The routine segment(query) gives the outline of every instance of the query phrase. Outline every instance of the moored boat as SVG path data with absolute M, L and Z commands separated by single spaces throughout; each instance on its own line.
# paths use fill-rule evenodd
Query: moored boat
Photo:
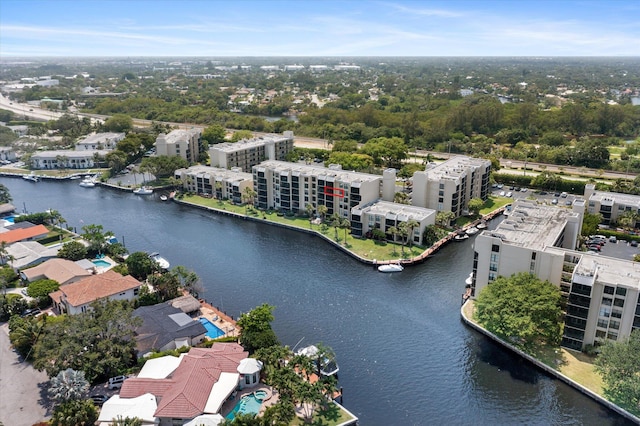
M 471 285 L 473 282 L 473 273 L 472 271 L 465 281 L 466 286 L 467 285 Z
M 165 270 L 169 269 L 170 265 L 170 264 L 167 260 L 160 256 L 160 254 L 156 252 L 149 254 L 150 258 L 157 263 L 157 264 L 160 268 Z
M 466 240 L 470 238 L 470 237 L 468 234 L 464 233 L 458 233 L 458 234 L 454 236 L 453 240 L 456 242 L 461 242 Z
M 160 200 L 163 201 L 167 201 L 168 199 L 167 195 L 164 195 L 164 194 L 160 196 Z
M 464 232 L 468 235 L 474 235 L 480 230 L 476 227 L 470 227 Z
M 339 367 L 335 359 L 334 355 L 329 353 L 325 353 L 319 354 L 320 351 L 317 346 L 311 345 L 306 347 L 302 348 L 296 352 L 296 355 L 301 355 L 306 356 L 320 362 L 319 363 L 319 370 L 322 375 L 327 376 L 331 376 L 337 374 L 339 371 Z M 318 358 L 322 355 L 322 359 Z
M 40 180 L 39 176 L 38 176 L 34 174 L 36 173 L 32 172 L 31 173 L 27 175 L 23 175 L 22 178 L 29 181 L 33 182 L 37 182 Z
M 381 272 L 388 272 L 386 273 L 393 272 L 402 272 L 404 268 L 401 264 L 397 263 L 393 264 L 389 264 L 379 265 L 378 267 L 378 271 Z
M 482 230 L 487 228 L 488 226 L 485 221 L 482 222 L 476 225 L 476 227 L 478 230 Z
M 133 191 L 134 194 L 139 195 L 150 195 L 153 193 L 153 189 L 151 187 L 143 186 L 139 188 L 138 188 Z

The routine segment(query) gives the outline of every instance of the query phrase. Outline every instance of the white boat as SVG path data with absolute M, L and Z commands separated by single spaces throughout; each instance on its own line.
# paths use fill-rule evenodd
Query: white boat
M 464 232 L 468 235 L 474 235 L 480 230 L 476 227 L 470 227 Z
M 79 186 L 83 187 L 87 187 L 87 188 L 91 187 L 95 187 L 95 181 L 92 179 L 94 178 L 84 178 L 79 184 Z
M 168 199 L 167 195 L 164 195 L 164 194 L 160 196 L 160 200 L 163 201 L 167 201 Z
M 72 180 L 76 180 L 81 179 L 81 176 L 75 175 L 72 176 L 68 179 Z
M 487 222 L 482 222 L 477 225 L 476 226 L 477 229 L 480 230 L 486 229 L 489 226 L 485 223 Z
M 29 181 L 33 182 L 37 182 L 41 179 L 33 172 L 31 172 L 31 173 L 27 175 L 23 175 L 22 178 Z
M 337 374 L 339 370 L 339 367 L 334 357 L 330 354 L 326 354 L 323 358 L 320 363 L 319 369 L 321 374 L 325 376 L 331 376 Z M 311 345 L 306 347 L 302 348 L 296 352 L 296 355 L 301 355 L 306 356 L 315 360 L 318 360 L 318 355 L 319 349 L 315 345 Z
M 150 195 L 153 193 L 153 189 L 149 187 L 145 186 L 141 186 L 143 187 L 138 188 L 133 191 L 134 194 L 139 195 Z
M 386 273 L 395 272 L 402 272 L 404 268 L 401 264 L 397 263 L 395 264 L 386 264 L 378 266 L 378 271 L 381 272 L 388 272 Z
M 473 273 L 472 271 L 465 281 L 466 286 L 467 285 L 471 285 L 473 282 Z
M 452 239 L 456 242 L 461 242 L 466 240 L 470 238 L 470 237 L 468 234 L 464 233 L 459 233 Z
M 152 260 L 156 262 L 160 268 L 165 270 L 169 269 L 170 265 L 170 263 L 165 259 L 158 254 L 160 253 L 155 252 L 149 255 L 149 256 Z

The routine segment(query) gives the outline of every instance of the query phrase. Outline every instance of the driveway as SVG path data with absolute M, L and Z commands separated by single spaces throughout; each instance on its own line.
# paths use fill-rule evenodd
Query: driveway
M 26 363 L 21 363 L 18 355 L 11 349 L 8 334 L 8 326 L 5 322 L 0 328 L 0 422 L 7 426 L 29 426 L 49 418 L 51 414 L 48 409 L 48 402 L 45 397 L 48 386 L 48 378 L 46 372 L 39 372 Z

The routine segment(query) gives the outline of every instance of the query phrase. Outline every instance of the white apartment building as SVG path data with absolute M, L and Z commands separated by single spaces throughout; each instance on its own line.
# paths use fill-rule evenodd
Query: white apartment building
M 242 203 L 242 193 L 247 188 L 253 188 L 253 175 L 250 173 L 244 173 L 240 168 L 234 168 L 230 170 L 213 167 L 197 165 L 184 169 L 175 170 L 174 177 L 182 182 L 183 189 L 186 191 L 202 194 L 214 195 L 216 199 L 226 199 L 231 200 L 236 203 Z
M 202 129 L 193 128 L 188 130 L 174 130 L 168 134 L 159 134 L 156 140 L 156 155 L 161 156 L 180 156 L 190 163 L 194 163 L 198 161 L 201 142 Z
M 562 346 L 579 351 L 587 345 L 599 343 L 607 339 L 616 340 L 628 337 L 633 330 L 640 328 L 640 264 L 629 260 L 617 259 L 575 250 L 582 222 L 586 201 L 576 199 L 571 210 L 557 207 L 543 206 L 527 201 L 516 201 L 510 215 L 493 231 L 483 231 L 475 240 L 474 249 L 472 297 L 477 296 L 481 290 L 499 276 L 508 277 L 519 272 L 528 272 L 559 286 L 566 303 L 565 322 L 563 331 Z
M 419 207 L 423 207 L 439 211 L 452 211 L 456 218 L 468 213 L 468 202 L 473 198 L 479 198 L 486 201 L 490 191 L 489 177 L 492 163 L 488 160 L 463 156 L 457 156 L 437 165 L 432 163 L 428 164 L 425 171 L 414 172 L 413 183 L 412 204 Z
M 107 133 L 99 133 L 90 135 L 76 143 L 75 149 L 78 151 L 99 150 L 112 150 L 116 148 L 118 142 L 125 138 L 125 133 L 119 133 L 109 132 Z
M 257 193 L 256 206 L 263 209 L 275 209 L 297 213 L 305 213 L 307 204 L 311 204 L 317 212 L 317 206 L 323 205 L 327 207 L 327 216 L 337 213 L 342 217 L 350 219 L 351 209 L 359 204 L 372 202 L 380 198 L 383 176 L 341 170 L 339 165 L 333 165 L 328 168 L 323 166 L 277 161 L 265 161 L 253 167 L 254 189 Z M 395 188 L 395 170 L 387 175 L 387 184 Z M 393 194 L 393 189 L 382 193 Z M 386 201 L 393 201 L 393 196 Z
M 372 202 L 358 205 L 351 210 L 351 225 L 352 235 L 359 237 L 366 237 L 373 229 L 378 229 L 384 232 L 389 240 L 401 241 L 400 237 L 392 235 L 388 232 L 391 227 L 397 228 L 403 222 L 407 222 L 414 219 L 419 225 L 413 229 L 412 235 L 408 236 L 408 240 L 419 245 L 423 245 L 423 234 L 426 227 L 435 224 L 436 211 L 420 207 L 395 203 L 381 200 L 377 200 Z
M 210 147 L 209 152 L 211 166 L 216 167 L 229 169 L 235 167 L 241 168 L 245 172 L 251 172 L 252 167 L 266 160 L 277 160 L 284 161 L 288 153 L 293 150 L 294 138 L 293 132 L 285 131 L 282 136 L 278 135 L 268 135 L 246 140 L 242 140 L 235 143 L 226 143 L 216 144 Z
M 594 184 L 587 184 L 585 187 L 584 196 L 587 201 L 587 211 L 592 214 L 602 214 L 602 223 L 606 225 L 614 225 L 621 214 L 627 211 L 631 211 L 640 215 L 640 196 L 613 192 L 597 191 Z M 634 227 L 640 227 L 640 220 L 638 220 Z
M 74 151 L 56 150 L 54 151 L 44 151 L 35 153 L 31 157 L 31 167 L 34 169 L 58 169 L 62 168 L 73 169 L 82 169 L 95 167 L 96 157 L 103 158 L 110 151 L 104 150 L 94 150 Z

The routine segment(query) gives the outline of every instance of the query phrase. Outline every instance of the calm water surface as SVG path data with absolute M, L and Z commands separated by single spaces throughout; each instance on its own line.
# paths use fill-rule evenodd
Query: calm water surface
M 360 418 L 360 425 L 414 425 L 437 424 L 466 425 L 624 425 L 626 421 L 561 383 L 541 373 L 462 324 L 459 313 L 461 293 L 472 264 L 472 241 L 447 246 L 423 265 L 405 269 L 401 274 L 382 274 L 353 260 L 319 239 L 292 231 L 221 216 L 159 200 L 156 194 L 146 197 L 100 188 L 81 188 L 75 181 L 31 183 L 20 179 L 0 178 L 0 182 L 9 188 L 18 209 L 33 212 L 55 209 L 78 231 L 85 224 L 100 224 L 124 241 L 129 251 L 158 251 L 174 265 L 183 265 L 195 271 L 202 279 L 206 288 L 205 298 L 234 317 L 264 302 L 276 306 L 274 328 L 282 343 L 292 347 L 303 337 L 302 345 L 321 342 L 335 349 L 340 367 L 340 384 L 344 389 L 344 405 Z

